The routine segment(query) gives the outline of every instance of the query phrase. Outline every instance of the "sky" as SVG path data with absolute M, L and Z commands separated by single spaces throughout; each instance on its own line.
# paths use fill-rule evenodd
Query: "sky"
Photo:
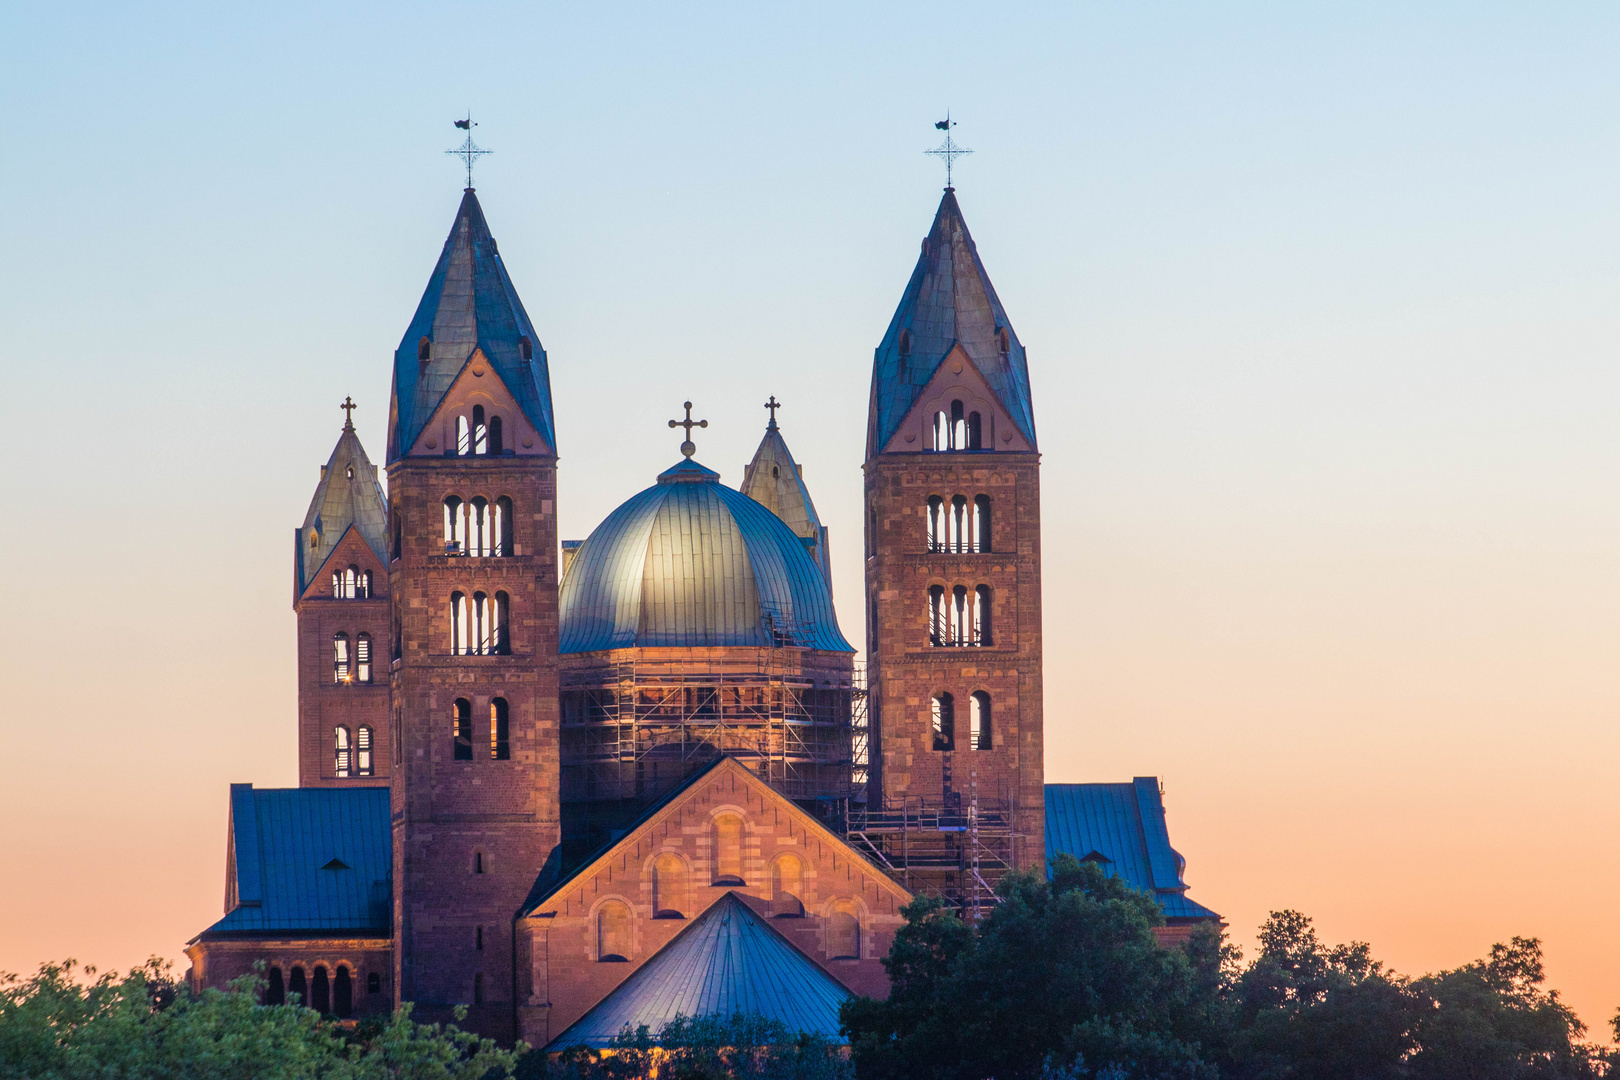
M 0 632 L 0 971 L 70 956 L 107 968 L 179 951 L 222 912 L 228 783 L 296 783 L 291 540 L 341 426 L 345 394 L 373 460 L 383 459 L 390 362 L 450 227 L 463 183 L 451 119 L 472 113 L 485 157 L 475 183 L 506 263 L 548 352 L 557 411 L 561 534 L 577 539 L 679 456 L 666 420 L 694 401 L 699 459 L 735 485 L 763 430 L 768 395 L 828 525 L 845 633 L 860 638 L 860 473 L 871 362 L 940 198 L 934 120 L 959 120 L 958 200 L 1029 359 L 1043 460 L 1046 778 L 1055 782 L 1160 777 L 1192 897 L 1222 913 L 1242 946 L 1271 909 L 1303 910 L 1328 941 L 1360 940 L 1410 974 L 1463 964 L 1516 933 L 1543 939 L 1550 981 L 1595 1029 L 1620 1006 L 1620 784 L 1620 496 L 1620 263 L 1620 9 L 1599 3 L 582 5 L 583 4 L 12 4 L 0 8 L 0 107 L 10 129 L 0 161 L 0 492 L 12 523 Z

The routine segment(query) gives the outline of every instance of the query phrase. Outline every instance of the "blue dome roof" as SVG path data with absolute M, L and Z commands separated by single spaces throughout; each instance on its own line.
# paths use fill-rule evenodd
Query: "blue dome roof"
M 656 484 L 625 501 L 596 528 L 577 552 L 560 587 L 560 652 L 573 653 L 615 648 L 791 645 L 829 651 L 854 652 L 838 628 L 828 584 L 798 535 L 768 509 L 744 494 L 717 483 L 719 475 L 688 459 L 660 475 Z

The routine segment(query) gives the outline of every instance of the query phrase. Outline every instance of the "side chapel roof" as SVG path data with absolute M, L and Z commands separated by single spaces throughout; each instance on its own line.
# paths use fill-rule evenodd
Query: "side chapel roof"
M 352 425 L 347 422 L 321 476 L 298 536 L 295 557 L 297 594 L 307 588 L 348 529 L 353 526 L 381 561 L 386 565 L 386 531 L 387 503 L 375 466 L 370 461 Z
M 1025 352 L 992 285 L 963 218 L 953 188 L 946 188 L 918 261 L 884 337 L 875 352 L 869 420 L 868 456 L 881 452 L 953 346 L 961 345 L 1031 447 L 1036 446 L 1031 390 Z M 1008 336 L 1008 352 L 1001 352 L 997 335 L 1004 328 Z
M 437 406 L 475 349 L 480 348 L 535 430 L 553 452 L 556 446 L 547 357 L 502 261 L 474 191 L 468 187 L 425 292 L 395 355 L 387 460 L 391 462 L 408 453 Z M 428 341 L 428 359 L 418 358 L 423 338 Z

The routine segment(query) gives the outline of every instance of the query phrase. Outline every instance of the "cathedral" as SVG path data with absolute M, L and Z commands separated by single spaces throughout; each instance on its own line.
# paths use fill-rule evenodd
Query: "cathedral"
M 1187 897 L 1183 861 L 1170 845 L 1158 780 L 1047 785 L 1043 772 L 1040 463 L 1027 358 L 948 186 L 874 360 L 863 473 L 863 596 L 844 600 L 864 625 L 864 664 L 839 622 L 831 587 L 831 539 L 769 401 L 764 437 L 735 489 L 697 459 L 688 402 L 678 462 L 651 462 L 631 495 L 582 541 L 561 539 L 557 525 L 557 442 L 547 354 L 503 262 L 471 186 L 394 357 L 384 478 L 346 419 L 293 544 L 299 787 L 230 786 L 225 915 L 188 944 L 193 989 L 224 985 L 262 963 L 268 1003 L 297 999 L 336 1018 L 381 1014 L 410 1001 L 419 1020 L 443 1021 L 465 1006 L 464 1026 L 507 1043 L 604 1045 L 627 1025 L 657 1029 L 672 1016 L 751 1011 L 836 1038 L 838 1005 L 852 994 L 887 995 L 883 959 L 913 895 L 940 894 L 972 919 L 996 902 L 997 879 L 1067 851 L 1157 897 L 1169 945 L 1218 915 Z

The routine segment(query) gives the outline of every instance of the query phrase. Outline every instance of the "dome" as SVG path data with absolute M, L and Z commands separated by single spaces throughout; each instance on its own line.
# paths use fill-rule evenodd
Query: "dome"
M 628 647 L 792 646 L 853 653 L 838 627 L 827 582 L 799 536 L 769 510 L 746 495 L 718 483 L 718 474 L 688 459 L 660 475 L 656 484 L 625 501 L 596 528 L 576 553 L 560 586 L 560 651 L 565 654 Z

